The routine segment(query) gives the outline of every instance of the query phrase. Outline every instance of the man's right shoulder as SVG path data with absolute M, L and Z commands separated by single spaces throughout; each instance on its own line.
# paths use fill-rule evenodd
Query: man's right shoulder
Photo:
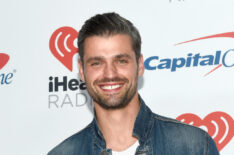
M 80 152 L 82 155 L 82 150 L 87 151 L 86 148 L 87 150 L 88 145 L 91 145 L 92 137 L 92 123 L 90 123 L 90 124 L 80 131 L 64 140 L 49 152 L 48 155 L 72 155 L 78 152 Z M 91 149 L 91 146 L 90 147 Z

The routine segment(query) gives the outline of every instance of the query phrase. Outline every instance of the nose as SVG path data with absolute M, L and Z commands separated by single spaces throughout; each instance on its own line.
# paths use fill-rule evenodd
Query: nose
M 111 78 L 116 77 L 117 73 L 117 69 L 115 65 L 116 64 L 110 63 L 109 63 L 105 65 L 104 72 L 104 77 L 109 78 Z

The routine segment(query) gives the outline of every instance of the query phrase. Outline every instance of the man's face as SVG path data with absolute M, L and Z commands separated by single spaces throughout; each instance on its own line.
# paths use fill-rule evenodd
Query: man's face
M 92 36 L 85 39 L 84 46 L 84 50 L 83 65 L 79 60 L 79 65 L 80 73 L 82 80 L 86 82 L 87 88 L 89 93 L 95 102 L 105 109 L 116 109 L 124 107 L 130 102 L 133 97 L 137 92 L 137 82 L 138 76 L 142 76 L 144 69 L 143 60 L 142 55 L 137 63 L 135 53 L 132 48 L 132 45 L 130 36 L 123 34 L 116 34 L 118 35 L 106 36 Z

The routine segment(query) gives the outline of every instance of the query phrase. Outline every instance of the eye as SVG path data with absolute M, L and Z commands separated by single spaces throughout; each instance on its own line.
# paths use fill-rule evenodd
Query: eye
M 97 66 L 101 64 L 100 62 L 95 62 L 91 63 L 91 66 Z
M 124 59 L 120 59 L 117 61 L 121 64 L 125 64 L 129 62 L 128 61 Z

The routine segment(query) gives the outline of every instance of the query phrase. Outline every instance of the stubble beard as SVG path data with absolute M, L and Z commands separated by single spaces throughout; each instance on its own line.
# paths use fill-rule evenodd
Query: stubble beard
M 136 75 L 135 80 L 133 83 L 129 83 L 129 80 L 125 78 L 118 78 L 118 77 L 111 79 L 107 79 L 107 78 L 100 80 L 95 80 L 93 85 L 97 87 L 99 82 L 125 82 L 123 83 L 128 85 L 127 86 L 123 92 L 120 93 L 122 94 L 102 94 L 96 89 L 91 87 L 91 86 L 88 82 L 87 85 L 87 89 L 89 93 L 93 100 L 103 108 L 107 110 L 111 110 L 120 109 L 126 107 L 130 102 L 136 93 L 137 91 L 137 85 L 138 75 L 137 77 Z

